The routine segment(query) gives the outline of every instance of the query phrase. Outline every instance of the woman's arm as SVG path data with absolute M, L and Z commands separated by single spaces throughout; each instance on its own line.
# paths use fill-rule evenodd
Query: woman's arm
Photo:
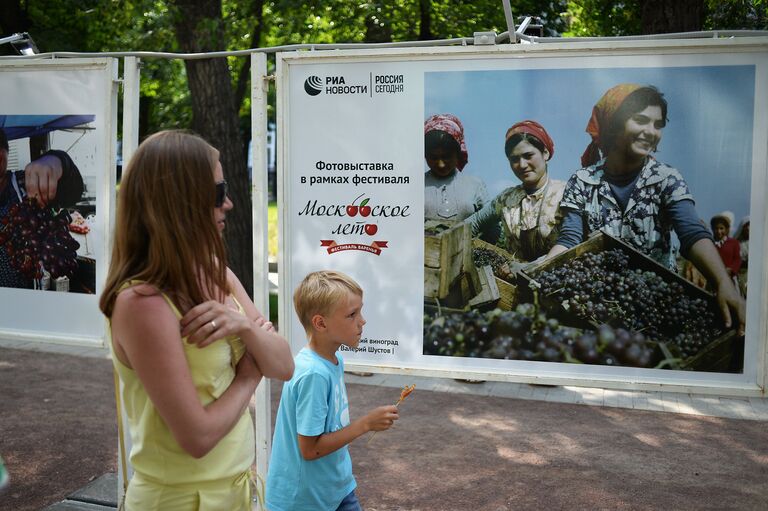
M 256 387 L 262 378 L 255 363 L 248 356 L 244 357 L 238 365 L 235 378 L 220 398 L 203 407 L 193 383 L 187 360 L 184 353 L 178 319 L 160 293 L 146 294 L 137 293 L 134 287 L 120 293 L 117 298 L 112 319 L 112 333 L 116 354 L 120 360 L 133 369 L 142 383 L 151 401 L 181 447 L 192 456 L 198 458 L 208 453 L 234 426 L 245 410 Z M 152 288 L 144 286 L 150 293 Z
M 245 311 L 245 315 L 241 314 L 234 306 L 212 300 L 207 301 L 190 309 L 181 320 L 182 336 L 188 336 L 189 341 L 202 348 L 229 335 L 236 335 L 240 337 L 265 377 L 279 379 L 285 381 L 289 380 L 293 374 L 294 364 L 289 345 L 283 337 L 275 333 L 271 323 L 267 322 L 255 307 L 236 276 L 228 268 L 228 282 L 233 294 Z
M 556 244 L 552 247 L 545 258 L 551 258 L 575 246 L 584 240 L 584 227 L 580 212 L 570 208 L 564 208 L 560 206 L 560 213 L 562 216 L 562 222 Z
M 500 236 L 501 229 L 500 224 L 501 219 L 496 209 L 495 200 L 485 202 L 481 209 L 480 209 L 463 221 L 470 225 L 472 233 L 472 237 L 479 237 L 485 241 L 492 244 L 496 244 Z
M 245 311 L 246 315 L 251 321 L 251 328 L 241 334 L 242 339 L 261 370 L 266 377 L 287 381 L 292 377 L 294 369 L 294 362 L 289 345 L 286 339 L 275 332 L 271 325 L 256 308 L 237 277 L 228 268 L 228 278 L 234 295 Z

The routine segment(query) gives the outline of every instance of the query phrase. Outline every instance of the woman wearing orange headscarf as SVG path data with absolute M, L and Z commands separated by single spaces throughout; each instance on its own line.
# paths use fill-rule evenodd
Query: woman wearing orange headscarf
M 468 220 L 472 225 L 474 235 L 487 239 L 486 234 L 498 231 L 499 222 L 503 228 L 505 249 L 520 261 L 529 262 L 547 254 L 557 239 L 560 220 L 559 205 L 566 183 L 549 178 L 547 166 L 555 151 L 554 142 L 541 124 L 532 120 L 524 120 L 513 125 L 506 132 L 504 149 L 512 171 L 521 182 L 518 186 L 507 188 Z
M 564 217 L 560 235 L 549 256 L 560 253 L 587 239 L 591 232 L 602 231 L 621 239 L 668 268 L 676 270 L 676 257 L 670 240 L 673 228 L 680 242 L 682 255 L 693 263 L 716 288 L 719 304 L 727 327 L 731 324 L 730 310 L 736 311 L 743 333 L 745 313 L 744 302 L 732 282 L 715 247 L 711 234 L 700 222 L 691 192 L 679 171 L 653 158 L 662 137 L 662 131 L 667 121 L 667 101 L 655 87 L 621 83 L 607 91 L 594 107 L 586 129 L 592 140 L 582 156 L 583 167 L 570 178 L 560 205 Z

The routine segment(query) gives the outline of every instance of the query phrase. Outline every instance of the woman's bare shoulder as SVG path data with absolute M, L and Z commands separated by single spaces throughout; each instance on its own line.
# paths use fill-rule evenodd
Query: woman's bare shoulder
M 126 288 L 120 291 L 117 296 L 115 303 L 115 314 L 124 314 L 131 315 L 135 313 L 146 314 L 154 314 L 167 312 L 173 314 L 164 295 L 153 285 L 144 283 L 140 283 Z

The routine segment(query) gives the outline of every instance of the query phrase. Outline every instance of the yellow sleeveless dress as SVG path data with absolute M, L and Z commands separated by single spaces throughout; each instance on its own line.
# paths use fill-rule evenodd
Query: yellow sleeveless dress
M 221 511 L 250 511 L 252 494 L 250 468 L 254 460 L 255 446 L 253 423 L 247 408 L 229 433 L 204 457 L 196 459 L 181 448 L 149 398 L 136 373 L 117 359 L 111 339 L 109 343 L 114 367 L 119 377 L 120 397 L 127 414 L 132 445 L 129 457 L 134 473 L 125 495 L 125 510 L 130 511 Z M 183 347 L 198 396 L 204 406 L 219 398 L 235 378 L 235 366 L 245 352 L 244 342 L 238 336 L 230 336 L 201 349 L 189 344 L 183 338 Z M 163 293 L 165 299 L 179 319 L 183 316 L 169 298 Z M 241 305 L 235 300 L 241 313 L 245 313 Z M 132 281 L 125 288 L 138 283 Z

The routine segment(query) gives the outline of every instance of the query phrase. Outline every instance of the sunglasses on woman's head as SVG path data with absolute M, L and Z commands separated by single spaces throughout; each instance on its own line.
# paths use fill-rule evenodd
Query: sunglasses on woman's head
M 226 181 L 221 181 L 216 183 L 216 192 L 215 207 L 222 207 L 226 199 L 228 192 L 228 185 Z

